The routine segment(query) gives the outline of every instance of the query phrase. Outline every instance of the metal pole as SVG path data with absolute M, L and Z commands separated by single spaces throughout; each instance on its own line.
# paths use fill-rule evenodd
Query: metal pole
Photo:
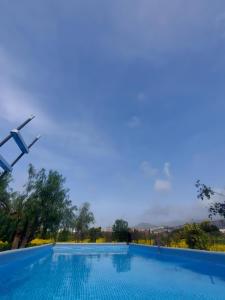
M 39 135 L 30 143 L 32 144 L 28 145 L 28 149 L 29 149 L 40 139 L 41 135 Z
M 5 166 L 4 164 L 2 168 L 6 170 L 0 174 L 0 179 L 1 179 L 7 174 L 10 172 L 11 172 L 11 168 L 22 158 L 25 153 L 28 153 L 28 149 L 29 149 L 39 140 L 40 136 L 39 134 L 28 146 L 26 146 L 27 151 L 23 151 L 23 149 L 20 151 L 22 151 L 16 159 L 11 164 L 8 164 L 8 168 L 4 168 Z M 14 137 L 15 141 L 21 150 L 21 146 L 20 146 L 18 141 L 17 140 L 13 135 L 17 134 L 17 136 L 19 135 L 19 131 L 31 121 L 35 116 L 32 115 L 14 130 L 11 131 L 9 135 L 4 138 L 0 143 L 0 147 L 4 145 L 10 138 Z M 6 165 L 6 162 L 3 157 L 0 156 L 0 160 L 3 164 L 5 163 Z M 22 139 L 23 144 L 25 144 L 26 145 L 21 136 L 19 136 L 19 139 L 20 143 Z
M 22 158 L 25 153 L 23 152 L 12 162 L 11 167 L 12 167 Z M 40 137 L 40 135 L 38 136 L 32 141 L 30 145 L 28 145 L 29 150 L 39 139 Z
M 2 146 L 12 137 L 10 133 L 9 135 L 0 142 L 0 148 Z
M 32 120 L 36 117 L 33 115 L 30 116 L 30 117 L 19 126 L 18 125 L 17 130 L 20 130 Z
M 31 115 L 33 116 L 31 116 L 19 126 L 18 125 L 17 130 L 20 130 L 21 129 L 31 121 L 35 116 Z M 0 142 L 0 147 L 4 145 L 12 136 L 10 132 L 10 134 Z

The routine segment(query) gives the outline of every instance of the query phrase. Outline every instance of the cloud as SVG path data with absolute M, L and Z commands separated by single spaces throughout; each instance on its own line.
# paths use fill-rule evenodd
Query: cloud
M 202 201 L 197 200 L 193 202 L 183 203 L 175 203 L 165 204 L 161 202 L 153 203 L 150 208 L 149 208 L 141 215 L 141 220 L 154 224 L 159 225 L 159 224 L 166 225 L 177 225 L 200 220 L 208 218 L 208 205 Z
M 140 170 L 141 170 L 145 177 L 151 177 L 155 176 L 158 172 L 158 169 L 151 166 L 150 162 L 148 161 L 144 161 L 142 162 L 141 162 L 140 166 Z
M 139 117 L 137 116 L 132 116 L 130 120 L 127 122 L 127 126 L 131 128 L 136 128 L 140 126 L 141 125 L 141 121 Z
M 37 116 L 36 117 L 27 128 L 28 135 L 33 135 L 37 133 L 43 135 L 43 140 L 46 136 L 49 143 L 50 141 L 52 147 L 51 151 L 54 152 L 63 147 L 62 151 L 63 155 L 69 155 L 73 158 L 76 155 L 100 157 L 105 156 L 112 158 L 117 156 L 118 154 L 107 135 L 88 120 L 77 119 L 76 121 L 64 119 L 63 122 L 60 122 L 48 112 L 43 100 L 41 102 L 34 92 L 30 91 L 29 86 L 29 76 L 26 72 L 26 67 L 19 64 L 14 60 L 0 47 L 0 119 L 9 122 L 11 127 L 16 127 L 28 117 L 33 114 Z M 133 121 L 133 125 L 135 125 L 136 118 Z
M 170 178 L 171 176 L 170 167 L 170 163 L 169 162 L 165 162 L 164 164 L 163 173 L 164 173 L 166 177 Z
M 160 173 L 163 173 L 164 177 L 167 177 L 164 179 L 163 177 L 162 179 L 160 178 L 155 179 L 154 185 L 154 189 L 158 192 L 166 192 L 171 190 L 172 188 L 171 177 L 171 173 L 170 166 L 171 166 L 169 162 L 165 162 L 162 170 Z M 152 167 L 152 166 L 149 161 L 142 161 L 140 165 L 140 169 L 143 174 L 146 178 L 154 177 L 159 174 L 159 170 L 159 169 Z
M 0 98 L 0 118 L 10 123 L 14 126 L 18 125 L 31 115 L 35 115 L 38 116 L 31 124 L 32 127 L 36 127 L 44 133 L 55 130 L 55 125 L 53 121 L 44 112 L 40 107 L 36 98 L 34 94 L 29 91 L 29 78 L 24 65 L 24 68 L 14 60 L 5 53 L 1 47 L 0 50 L 0 91 L 1 89 Z
M 157 191 L 162 192 L 166 192 L 171 190 L 172 186 L 171 187 L 171 182 L 169 180 L 157 179 L 154 184 L 154 189 Z

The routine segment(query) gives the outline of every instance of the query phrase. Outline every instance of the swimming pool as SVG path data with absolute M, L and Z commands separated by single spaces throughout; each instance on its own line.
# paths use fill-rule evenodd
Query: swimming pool
M 196 251 L 180 250 L 133 245 L 79 245 L 61 244 L 53 247 L 51 245 L 24 251 L 17 251 L 12 253 L 0 254 L 0 299 L 66 299 L 108 299 L 169 299 L 204 299 L 225 299 L 225 255 Z

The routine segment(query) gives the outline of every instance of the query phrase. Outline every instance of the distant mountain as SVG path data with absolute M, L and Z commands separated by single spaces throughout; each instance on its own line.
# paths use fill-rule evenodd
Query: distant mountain
M 173 220 L 175 221 L 166 222 L 162 225 L 164 226 L 173 227 L 177 227 L 182 226 L 188 223 L 200 223 L 204 221 L 211 221 L 211 220 L 206 218 L 202 219 L 199 219 L 195 218 L 197 219 L 193 219 L 179 220 Z
M 143 223 L 140 223 L 134 226 L 134 228 L 139 229 L 147 229 L 145 230 L 149 229 L 153 229 L 158 227 L 160 226 L 156 226 L 149 223 L 141 222 Z
M 146 222 L 142 222 L 132 227 L 136 229 L 148 230 L 148 229 L 152 230 L 157 228 L 164 227 L 176 228 L 181 227 L 187 223 L 200 223 L 204 221 L 208 221 L 217 226 L 219 229 L 224 228 L 225 228 L 225 221 L 224 219 L 212 220 L 206 218 L 204 219 L 189 219 L 191 220 L 165 222 L 164 224 L 160 225 L 154 225 Z

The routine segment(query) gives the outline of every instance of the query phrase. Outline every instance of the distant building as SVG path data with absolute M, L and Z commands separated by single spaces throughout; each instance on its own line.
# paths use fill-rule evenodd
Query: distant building
M 110 227 L 106 227 L 101 230 L 104 232 L 112 232 L 112 227 L 108 226 Z
M 130 230 L 134 232 L 135 231 L 148 233 L 151 232 L 151 229 L 141 228 L 131 227 Z
M 175 229 L 171 227 L 166 227 L 162 226 L 157 228 L 152 229 L 152 233 L 157 234 L 164 233 L 168 233 L 173 231 Z

